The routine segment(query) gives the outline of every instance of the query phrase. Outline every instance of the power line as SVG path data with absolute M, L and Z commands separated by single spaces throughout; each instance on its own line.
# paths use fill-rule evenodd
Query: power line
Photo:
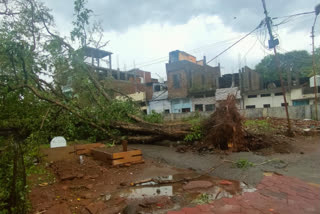
M 227 40 L 224 40 L 213 43 L 196 48 L 189 50 L 185 51 L 187 52 L 190 53 L 195 53 L 201 50 L 205 50 L 214 47 L 229 44 L 231 42 L 232 42 L 238 38 L 239 37 L 235 37 Z M 163 57 L 161 57 L 153 59 L 154 60 L 147 61 L 143 63 L 138 64 L 136 67 L 143 68 L 141 67 L 146 67 L 152 65 L 167 61 L 170 58 L 167 56 Z M 132 69 L 134 69 L 133 67 Z M 129 68 L 128 70 L 130 70 Z
M 296 16 L 304 15 L 313 14 L 316 12 L 314 11 L 310 11 L 308 12 L 304 12 L 290 15 L 279 17 L 273 17 L 272 19 L 274 20 L 275 19 L 288 18 Z
M 209 63 L 224 53 L 230 49 L 244 39 L 250 35 L 255 31 L 260 28 L 263 24 L 265 22 L 261 21 L 259 25 L 251 31 L 241 38 L 234 43 L 230 46 L 221 52 L 217 55 L 207 62 L 208 63 Z

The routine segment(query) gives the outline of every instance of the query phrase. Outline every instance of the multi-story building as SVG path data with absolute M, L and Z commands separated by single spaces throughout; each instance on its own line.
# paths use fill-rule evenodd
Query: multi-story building
M 166 64 L 168 94 L 168 98 L 171 103 L 171 112 L 176 113 L 196 111 L 210 111 L 214 109 L 215 101 L 214 97 L 216 89 L 218 88 L 218 79 L 220 76 L 220 65 L 216 67 L 213 67 L 206 64 L 206 59 L 197 61 L 195 57 L 182 51 L 177 50 L 169 53 L 169 63 Z

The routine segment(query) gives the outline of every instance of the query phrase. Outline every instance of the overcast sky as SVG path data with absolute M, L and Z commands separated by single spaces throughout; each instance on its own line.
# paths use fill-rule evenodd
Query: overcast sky
M 88 0 L 88 8 L 94 11 L 93 19 L 101 21 L 104 32 L 104 40 L 111 40 L 105 50 L 113 52 L 113 68 L 131 69 L 135 66 L 143 70 L 151 71 L 153 77 L 158 78 L 157 74 L 165 78 L 165 64 L 168 60 L 169 52 L 178 49 L 196 56 L 198 60 L 206 56 L 208 61 L 235 41 L 256 27 L 264 17 L 261 0 L 126 0 Z M 209 64 L 215 66 L 220 62 L 223 74 L 237 72 L 239 66 L 247 65 L 252 68 L 265 56 L 271 52 L 263 47 L 263 43 L 267 44 L 268 36 L 265 29 L 260 29 L 224 54 Z M 314 17 L 313 14 L 290 18 L 286 23 L 273 28 L 280 41 L 279 52 L 304 49 L 310 52 L 311 48 L 310 32 Z M 320 3 L 320 0 L 266 0 L 267 7 L 270 17 L 281 17 L 302 12 L 313 11 L 316 4 Z M 58 30 L 65 35 L 72 29 L 73 9 L 73 0 L 45 0 L 45 4 L 52 9 Z M 320 45 L 320 19 L 316 28 L 316 46 Z M 285 18 L 273 19 L 274 24 L 281 23 Z

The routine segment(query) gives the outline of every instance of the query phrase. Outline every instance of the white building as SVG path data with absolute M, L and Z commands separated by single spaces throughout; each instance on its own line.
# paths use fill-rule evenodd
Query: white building
M 155 83 L 153 84 L 153 88 L 152 101 L 151 99 L 148 103 L 147 113 L 149 114 L 153 112 L 151 111 L 154 111 L 158 113 L 171 113 L 171 103 L 168 99 L 168 91 L 166 85 L 163 83 Z
M 281 88 L 277 88 L 275 89 L 268 89 L 264 90 L 250 91 L 243 94 L 242 93 L 243 104 L 243 108 L 263 108 L 278 107 L 285 106 L 282 90 Z M 291 107 L 292 103 L 291 96 L 290 92 L 286 92 L 286 98 L 287 102 Z

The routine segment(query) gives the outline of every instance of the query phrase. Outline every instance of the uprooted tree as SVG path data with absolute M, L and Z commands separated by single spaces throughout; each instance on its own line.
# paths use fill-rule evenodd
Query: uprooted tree
M 184 137 L 190 131 L 190 126 L 183 124 L 160 124 L 150 123 L 143 120 L 138 106 L 132 101 L 119 101 L 112 98 L 114 91 L 100 80 L 95 69 L 85 63 L 84 47 L 91 46 L 97 48 L 103 48 L 106 44 L 103 37 L 103 31 L 99 25 L 90 23 L 91 11 L 85 7 L 86 0 L 75 0 L 73 28 L 69 36 L 59 34 L 54 27 L 54 20 L 48 8 L 42 3 L 37 0 L 13 0 L 0 2 L 0 134 L 0 164 L 1 168 L 0 179 L 0 210 L 4 210 L 4 213 L 24 213 L 28 210 L 25 205 L 27 190 L 26 177 L 29 167 L 33 165 L 37 147 L 42 143 L 46 143 L 54 136 L 63 135 L 69 140 L 92 138 L 92 142 L 96 139 L 116 138 L 125 135 L 131 140 L 145 141 L 166 138 L 178 139 Z M 72 85 L 73 93 L 69 95 L 65 94 L 62 90 L 66 80 L 72 78 Z

